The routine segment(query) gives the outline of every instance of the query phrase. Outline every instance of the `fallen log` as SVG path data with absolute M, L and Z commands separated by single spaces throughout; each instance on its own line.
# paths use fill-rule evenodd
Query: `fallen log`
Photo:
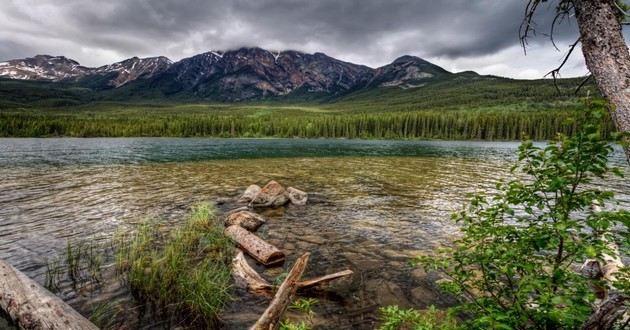
M 247 262 L 242 251 L 240 251 L 232 261 L 232 270 L 233 274 L 237 281 L 242 280 L 251 292 L 258 294 L 270 296 L 273 290 L 273 286 L 255 271 Z
M 584 330 L 613 329 L 614 324 L 620 319 L 621 319 L 626 312 L 626 307 L 627 297 L 617 292 L 613 292 L 608 297 L 598 308 L 598 310 L 590 316 L 581 329 Z
M 300 289 L 310 287 L 316 286 L 321 284 L 329 282 L 336 279 L 352 275 L 354 271 L 347 269 L 342 271 L 306 280 L 298 282 L 298 286 Z
M 629 298 L 622 293 L 613 291 L 609 293 L 609 288 L 613 288 L 612 284 L 617 281 L 616 274 L 624 265 L 621 259 L 618 247 L 615 242 L 603 239 L 612 254 L 604 254 L 602 258 L 603 263 L 597 259 L 587 259 L 580 270 L 583 275 L 592 279 L 603 280 L 605 285 L 595 285 L 594 289 L 596 294 L 599 299 L 596 305 L 596 309 L 582 327 L 583 330 L 609 329 L 619 320 L 623 318 L 627 311 L 626 303 Z M 597 202 L 593 202 L 591 206 L 593 212 L 601 212 L 601 207 Z
M 242 281 L 245 286 L 253 293 L 268 296 L 272 294 L 274 287 L 250 266 L 244 256 L 243 252 L 241 250 L 233 260 L 232 265 L 233 276 L 234 275 L 238 281 Z M 350 276 L 354 273 L 352 270 L 347 269 L 339 272 L 301 281 L 299 281 L 297 285 L 299 289 L 311 287 L 323 284 L 339 278 Z
M 274 246 L 266 242 L 254 234 L 238 225 L 233 225 L 228 227 L 224 230 L 224 234 L 232 239 L 247 253 L 259 262 L 266 266 L 283 262 L 285 257 L 284 253 Z
M 279 288 L 269 306 L 254 325 L 251 329 L 254 330 L 274 330 L 278 328 L 280 323 L 280 319 L 288 307 L 298 288 L 298 282 L 302 275 L 307 265 L 310 253 L 306 253 L 298 258 L 292 267 L 287 276 Z
M 54 330 L 99 330 L 96 326 L 63 301 L 18 270 L 4 261 L 0 259 L 0 307 L 21 329 Z

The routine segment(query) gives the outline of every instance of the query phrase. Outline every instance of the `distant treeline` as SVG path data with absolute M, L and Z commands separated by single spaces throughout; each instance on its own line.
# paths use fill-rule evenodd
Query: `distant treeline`
M 150 136 L 177 137 L 273 137 L 394 139 L 468 139 L 491 140 L 519 140 L 526 136 L 538 140 L 550 139 L 558 133 L 573 134 L 579 124 L 576 110 L 530 111 L 503 111 L 499 110 L 469 111 L 453 111 L 396 112 L 334 115 L 328 114 L 305 116 L 280 116 L 266 115 L 257 117 L 211 114 L 174 114 L 155 116 L 113 116 L 93 114 L 77 114 L 22 112 L 0 113 L 0 137 L 52 137 L 57 136 L 80 137 L 146 137 Z

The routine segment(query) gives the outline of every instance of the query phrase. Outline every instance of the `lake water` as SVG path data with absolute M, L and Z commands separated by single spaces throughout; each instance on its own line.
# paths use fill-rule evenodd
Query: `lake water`
M 505 142 L 310 140 L 288 139 L 179 139 L 163 138 L 63 139 L 0 139 L 0 256 L 39 282 L 44 283 L 47 262 L 62 255 L 67 241 L 89 240 L 105 246 L 117 228 L 131 229 L 146 217 L 160 218 L 167 225 L 176 224 L 193 203 L 237 196 L 251 183 L 262 185 L 272 179 L 308 192 L 311 200 L 305 207 L 292 206 L 264 211 L 269 222 L 259 230 L 258 234 L 288 253 L 288 266 L 304 251 L 312 254 L 306 277 L 321 275 L 350 267 L 355 273 L 352 278 L 335 283 L 319 292 L 309 293 L 320 300 L 314 310 L 316 327 L 326 329 L 372 329 L 377 321 L 377 307 L 390 304 L 420 308 L 449 305 L 452 301 L 438 292 L 434 285 L 435 276 L 408 266 L 409 256 L 427 253 L 448 242 L 458 230 L 449 220 L 450 213 L 462 207 L 467 192 L 491 190 L 496 180 L 508 176 L 519 143 Z M 58 294 L 85 315 L 99 302 L 115 301 L 125 306 L 133 305 L 125 286 L 112 277 L 101 290 L 85 292 L 74 290 L 66 283 Z M 269 302 L 238 290 L 236 300 L 230 303 L 223 318 L 226 329 L 248 328 Z M 617 193 L 621 207 L 630 208 L 630 179 L 615 179 L 602 183 Z M 257 268 L 270 280 L 284 272 L 283 268 Z M 623 166 L 624 160 L 620 149 L 616 149 L 611 161 Z M 144 322 L 136 327 L 151 328 L 160 326 Z

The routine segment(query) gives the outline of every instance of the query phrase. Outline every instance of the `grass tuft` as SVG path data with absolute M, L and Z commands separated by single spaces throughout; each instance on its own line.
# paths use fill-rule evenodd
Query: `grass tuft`
M 223 235 L 223 225 L 218 219 L 211 204 L 203 203 L 194 206 L 183 225 L 167 235 L 162 234 L 155 222 L 143 223 L 132 236 L 116 235 L 117 247 L 116 264 L 118 272 L 124 275 L 132 291 L 136 297 L 158 307 L 166 315 L 188 323 L 208 327 L 217 324 L 219 316 L 230 295 L 231 279 L 230 272 L 233 244 L 230 239 Z

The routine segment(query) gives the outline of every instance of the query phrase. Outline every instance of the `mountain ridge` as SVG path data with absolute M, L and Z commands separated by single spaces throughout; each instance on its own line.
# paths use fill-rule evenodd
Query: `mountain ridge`
M 327 97 L 336 97 L 367 88 L 419 88 L 436 81 L 455 78 L 476 79 L 484 77 L 472 72 L 462 75 L 450 72 L 419 57 L 408 55 L 401 56 L 389 64 L 375 68 L 343 61 L 319 52 L 311 54 L 292 50 L 272 51 L 257 47 L 243 47 L 238 49 L 223 51 L 212 50 L 173 62 L 164 56 L 142 58 L 134 57 L 118 62 L 94 68 L 82 66 L 76 61 L 62 56 L 39 55 L 29 58 L 11 60 L 0 63 L 0 78 L 72 83 L 79 86 L 100 90 L 112 90 L 119 94 L 132 95 L 156 94 L 167 97 L 185 95 L 192 98 L 226 101 L 237 101 L 263 99 L 271 97 L 285 97 L 291 95 L 305 95 Z

